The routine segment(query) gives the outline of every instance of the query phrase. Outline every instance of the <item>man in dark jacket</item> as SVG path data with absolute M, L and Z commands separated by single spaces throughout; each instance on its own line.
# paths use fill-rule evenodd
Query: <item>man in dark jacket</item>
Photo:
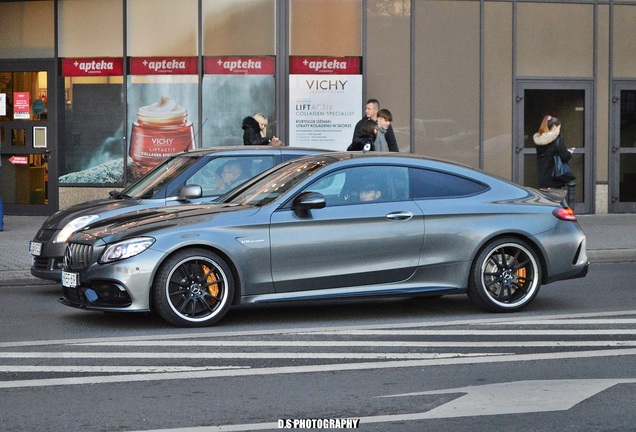
M 377 115 L 381 105 L 377 99 L 368 99 L 365 108 L 365 115 L 356 125 L 354 129 L 354 133 L 352 138 L 352 142 L 358 141 L 360 137 L 362 125 L 365 123 L 365 120 L 370 119 L 377 122 Z M 389 125 L 385 135 L 389 151 L 395 152 L 399 151 L 394 131 L 392 125 Z

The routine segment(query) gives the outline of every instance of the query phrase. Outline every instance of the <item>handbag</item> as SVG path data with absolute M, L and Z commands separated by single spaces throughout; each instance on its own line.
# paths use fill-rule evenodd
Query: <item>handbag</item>
M 554 156 L 554 168 L 552 174 L 552 178 L 562 182 L 567 183 L 571 181 L 576 179 L 571 170 L 567 162 L 564 162 L 558 154 Z

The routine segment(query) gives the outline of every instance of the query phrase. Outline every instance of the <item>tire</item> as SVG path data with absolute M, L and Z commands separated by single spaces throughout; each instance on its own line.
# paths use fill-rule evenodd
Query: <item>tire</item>
M 234 293 L 234 282 L 232 274 L 227 264 L 217 255 L 205 249 L 187 249 L 177 253 L 166 260 L 159 269 L 152 288 L 152 298 L 155 309 L 163 319 L 174 325 L 184 327 L 196 327 L 209 326 L 218 322 L 225 314 L 231 305 Z
M 536 253 L 523 241 L 513 238 L 502 238 L 489 243 L 478 255 L 472 267 L 468 288 L 468 295 L 475 304 L 486 311 L 497 312 L 513 312 L 521 310 L 529 304 L 537 295 L 541 285 L 541 271 Z

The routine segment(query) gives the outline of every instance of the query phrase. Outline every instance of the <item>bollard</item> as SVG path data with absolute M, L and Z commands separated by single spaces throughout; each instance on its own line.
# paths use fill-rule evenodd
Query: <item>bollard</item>
M 574 207 L 576 196 L 575 194 L 576 182 L 569 182 L 567 185 L 567 202 L 569 207 L 572 208 Z

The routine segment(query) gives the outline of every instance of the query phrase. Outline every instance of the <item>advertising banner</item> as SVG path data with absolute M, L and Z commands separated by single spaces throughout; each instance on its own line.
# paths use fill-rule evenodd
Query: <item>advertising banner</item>
M 30 120 L 30 92 L 13 92 L 14 102 L 14 119 L 23 119 Z
M 62 75 L 66 77 L 77 76 L 119 76 L 123 75 L 123 58 L 66 58 L 62 60 Z
M 289 145 L 304 147 L 310 147 L 344 151 L 351 142 L 355 125 L 362 117 L 362 78 L 359 58 L 297 57 L 291 57 L 290 62 L 289 92 L 290 130 Z
M 161 75 L 198 74 L 198 61 L 197 57 L 134 57 L 130 59 L 130 73 L 133 75 Z

